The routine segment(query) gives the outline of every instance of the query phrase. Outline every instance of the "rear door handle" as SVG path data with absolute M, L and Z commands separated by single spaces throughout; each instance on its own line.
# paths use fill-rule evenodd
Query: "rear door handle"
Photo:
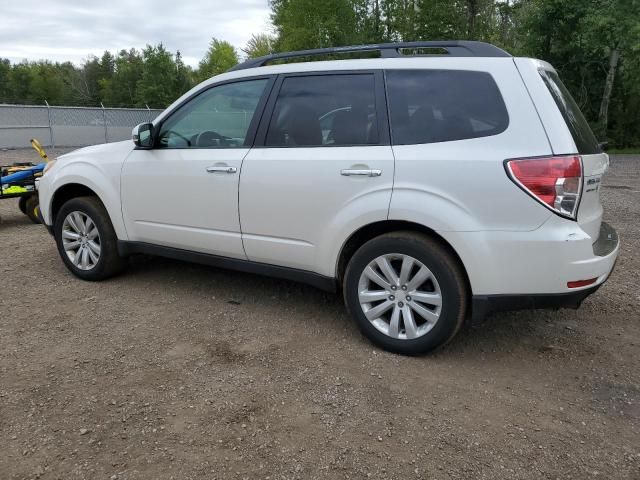
M 233 174 L 237 173 L 237 168 L 232 166 L 224 165 L 220 165 L 216 166 L 211 166 L 206 168 L 206 171 L 209 173 L 223 172 L 224 173 Z
M 382 170 L 378 169 L 344 169 L 340 171 L 342 176 L 359 176 L 378 177 L 382 175 Z

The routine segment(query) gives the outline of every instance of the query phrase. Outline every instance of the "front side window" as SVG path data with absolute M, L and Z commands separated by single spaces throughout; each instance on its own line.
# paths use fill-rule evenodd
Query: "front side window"
M 162 125 L 158 137 L 157 148 L 229 148 L 245 146 L 245 140 L 255 111 L 268 81 L 267 79 L 257 79 L 222 85 L 210 88 L 189 101 L 172 114 Z
M 397 145 L 420 144 L 468 139 L 489 136 L 499 134 L 507 128 L 509 121 L 507 110 L 498 88 L 491 75 L 485 72 L 453 70 L 394 70 L 386 72 L 386 77 L 393 143 Z
M 338 74 L 334 75 L 318 75 L 287 77 L 283 82 L 275 104 L 266 139 L 266 146 L 277 147 L 316 146 L 341 146 L 370 145 L 378 143 L 378 127 L 375 100 L 375 82 L 373 74 Z

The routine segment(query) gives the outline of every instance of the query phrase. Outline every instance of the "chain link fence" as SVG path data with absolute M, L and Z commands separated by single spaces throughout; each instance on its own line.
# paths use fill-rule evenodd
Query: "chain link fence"
M 43 146 L 56 147 L 75 147 L 126 140 L 130 138 L 132 128 L 139 123 L 152 121 L 162 111 L 153 109 L 108 108 L 100 107 L 72 107 L 60 106 L 12 105 L 0 104 L 0 148 L 15 148 L 28 147 L 30 138 L 37 138 Z

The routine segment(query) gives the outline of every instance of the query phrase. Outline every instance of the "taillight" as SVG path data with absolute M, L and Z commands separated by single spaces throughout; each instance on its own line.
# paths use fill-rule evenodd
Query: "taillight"
M 582 187 L 582 165 L 580 156 L 554 156 L 540 158 L 507 160 L 506 164 L 508 173 L 512 180 L 521 187 L 534 198 L 558 214 L 574 219 L 576 218 Z

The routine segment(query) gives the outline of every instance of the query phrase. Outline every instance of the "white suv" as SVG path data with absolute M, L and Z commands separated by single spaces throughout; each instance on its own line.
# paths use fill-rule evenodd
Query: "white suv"
M 39 185 L 43 220 L 53 234 L 65 265 L 82 280 L 100 280 L 121 271 L 129 254 L 147 253 L 302 281 L 327 290 L 342 290 L 347 308 L 365 335 L 380 346 L 401 353 L 422 353 L 450 341 L 466 319 L 478 319 L 495 310 L 576 307 L 609 277 L 619 250 L 615 231 L 601 221 L 600 181 L 609 164 L 582 114 L 549 63 L 514 57 L 492 45 L 476 42 L 424 42 L 362 46 L 278 54 L 249 61 L 201 84 L 177 100 L 154 121 L 134 128 L 132 141 L 83 148 L 51 162 Z M 378 52 L 380 57 L 282 64 L 288 58 L 359 52 Z

